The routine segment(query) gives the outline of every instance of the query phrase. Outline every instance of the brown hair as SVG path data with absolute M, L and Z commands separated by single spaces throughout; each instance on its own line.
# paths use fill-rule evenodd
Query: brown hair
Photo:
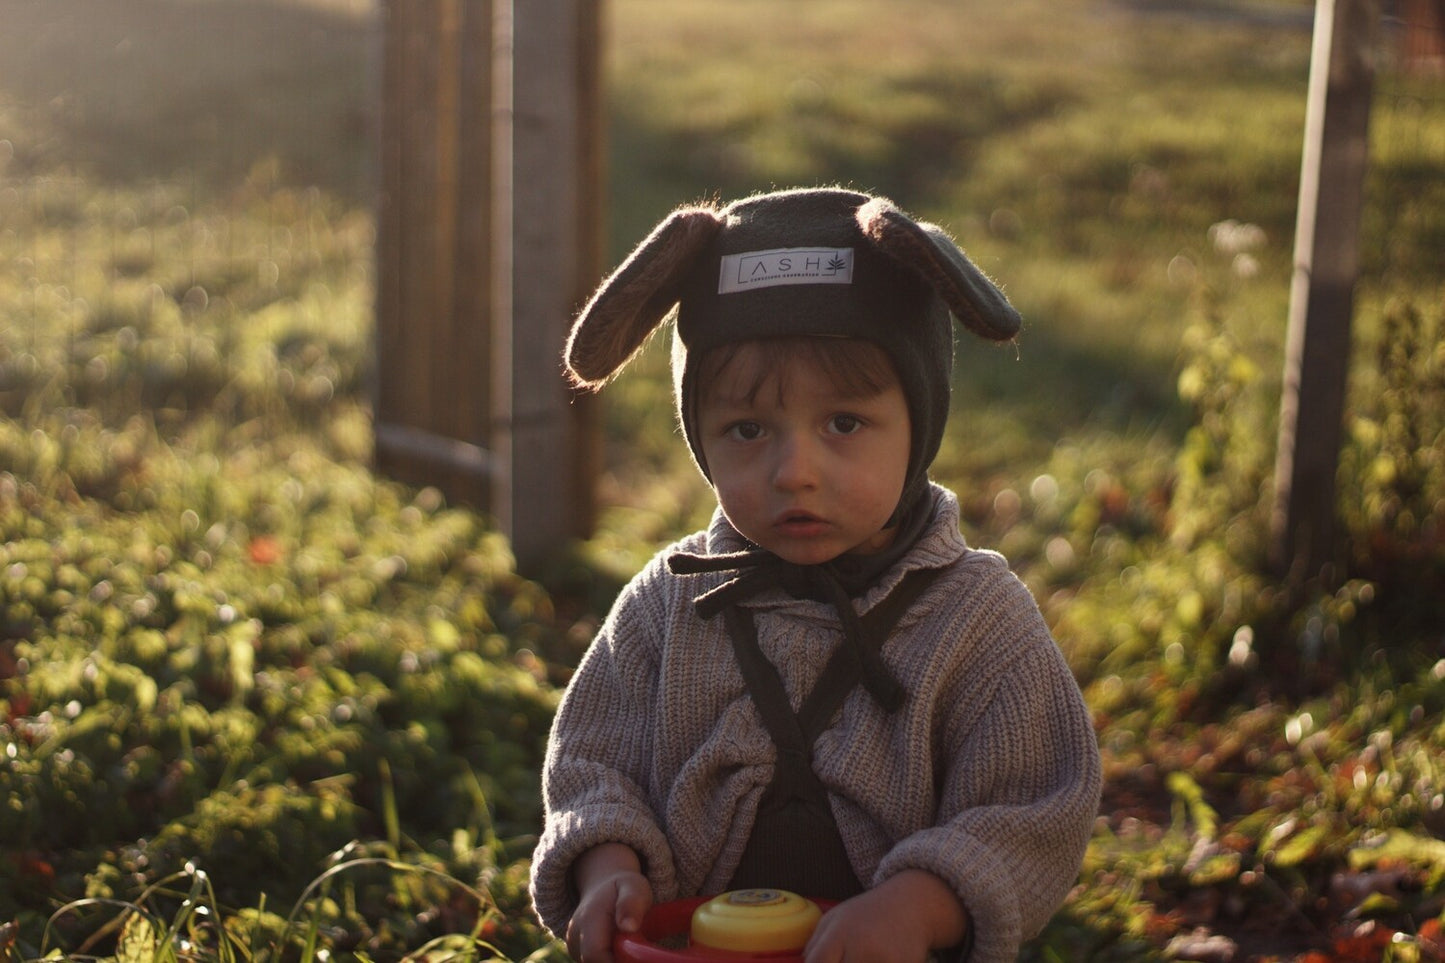
M 744 393 L 744 399 L 751 403 L 767 383 L 773 383 L 780 399 L 787 393 L 788 371 L 798 365 L 808 365 L 823 374 L 841 395 L 856 398 L 872 397 L 901 382 L 895 366 L 885 350 L 872 342 L 856 338 L 807 336 L 796 336 L 728 343 L 708 351 L 698 362 L 696 391 L 698 399 L 751 347 L 759 350 L 750 351 L 751 379 Z

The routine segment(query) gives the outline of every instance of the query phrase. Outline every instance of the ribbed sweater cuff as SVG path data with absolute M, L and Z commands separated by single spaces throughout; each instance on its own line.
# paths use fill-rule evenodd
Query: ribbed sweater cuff
M 1022 939 L 1017 892 L 1018 882 L 992 851 L 972 837 L 943 829 L 921 831 L 904 840 L 887 854 L 875 873 L 874 886 L 906 869 L 918 869 L 932 873 L 950 885 L 965 907 L 972 936 L 972 952 L 968 958 L 969 963 L 1010 963 L 1016 959 Z
M 673 857 L 664 835 L 649 813 L 632 808 L 598 806 L 551 814 L 533 858 L 531 873 L 531 896 L 538 918 L 554 936 L 561 937 L 580 900 L 571 873 L 573 863 L 584 853 L 595 846 L 611 842 L 627 845 L 637 853 L 653 890 L 654 898 L 660 901 L 672 898 L 676 885 Z

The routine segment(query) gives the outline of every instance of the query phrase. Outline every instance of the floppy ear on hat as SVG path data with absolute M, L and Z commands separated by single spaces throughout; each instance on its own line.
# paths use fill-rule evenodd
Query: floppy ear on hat
M 672 212 L 653 231 L 601 285 L 573 324 L 564 353 L 567 373 L 577 387 L 597 389 L 625 366 L 679 300 L 681 282 L 724 224 L 716 210 L 704 207 L 685 207 Z
M 914 221 L 886 199 L 876 198 L 857 208 L 856 219 L 860 230 L 880 250 L 919 273 L 941 298 L 956 319 L 975 334 L 991 340 L 1004 341 L 1012 339 L 1020 330 L 1021 318 L 998 287 L 974 265 L 948 234 L 936 225 Z

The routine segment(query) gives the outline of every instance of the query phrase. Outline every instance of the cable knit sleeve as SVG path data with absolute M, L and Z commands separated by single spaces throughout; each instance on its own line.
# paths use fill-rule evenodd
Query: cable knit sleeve
M 664 620 L 656 582 L 666 575 L 654 563 L 625 588 L 571 680 L 554 721 L 543 772 L 544 827 L 531 866 L 531 897 L 539 919 L 555 935 L 562 936 L 579 899 L 571 874 L 572 863 L 588 849 L 608 841 L 626 844 L 638 853 L 658 899 L 668 898 L 676 886 L 672 853 L 648 800 L 659 639 L 655 637 Z
M 1026 588 L 1010 575 L 994 587 L 1009 603 L 991 607 L 988 659 L 969 659 L 955 701 L 944 710 L 939 808 L 936 823 L 901 840 L 879 863 L 875 883 L 907 868 L 925 869 L 950 883 L 968 910 L 973 928 L 971 963 L 1015 960 L 1022 941 L 1035 935 L 1057 909 L 1075 881 L 1097 811 L 1102 779 L 1095 730 L 1077 685 Z

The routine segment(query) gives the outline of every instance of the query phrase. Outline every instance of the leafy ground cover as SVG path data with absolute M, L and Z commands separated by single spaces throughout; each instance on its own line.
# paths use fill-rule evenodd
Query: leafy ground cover
M 367 3 L 114 2 L 98 20 L 81 0 L 1 3 L 0 60 L 26 68 L 0 77 L 0 864 L 0 956 L 228 959 L 558 956 L 529 918 L 522 884 L 538 814 L 536 771 L 558 689 L 618 583 L 663 541 L 700 522 L 710 503 L 671 427 L 663 360 L 655 349 L 610 392 L 603 525 L 537 580 L 522 578 L 487 520 L 369 471 L 371 224 L 365 189 L 365 70 L 378 21 Z M 1280 350 L 1308 39 L 1284 4 L 1174 9 L 1028 1 L 1003 8 L 919 0 L 884 22 L 861 0 L 777 11 L 775 4 L 618 0 L 613 17 L 613 246 L 621 250 L 678 200 L 786 183 L 841 181 L 886 192 L 954 228 L 1031 319 L 1019 351 L 961 354 L 955 414 L 936 475 L 962 493 L 969 539 L 1007 553 L 1042 603 L 1096 712 L 1109 784 L 1078 890 L 1025 956 L 1041 960 L 1445 959 L 1445 355 L 1440 262 L 1445 112 L 1438 80 L 1391 75 L 1378 103 L 1352 402 L 1340 482 L 1348 543 L 1335 584 L 1285 592 L 1264 565 Z M 169 50 L 212 82 L 188 89 L 149 68 Z
M 77 218 L 116 242 L 97 253 L 78 240 L 67 285 L 36 283 L 0 350 L 0 542 L 0 676 L 4 676 L 4 910 L 36 950 L 37 924 L 68 900 L 133 899 L 156 880 L 203 866 L 213 906 L 247 909 L 234 924 L 272 936 L 312 881 L 335 864 L 368 857 L 416 868 L 399 876 L 363 864 L 311 897 L 306 914 L 333 950 L 419 945 L 432 935 L 482 928 L 505 943 L 506 917 L 524 918 L 519 860 L 537 813 L 536 768 L 555 697 L 534 650 L 552 629 L 551 602 L 537 586 L 516 576 L 507 543 L 474 514 L 446 508 L 436 490 L 404 491 L 368 471 L 369 423 L 361 397 L 366 325 L 365 223 L 299 193 L 268 192 L 237 217 L 180 216 L 164 190 L 137 197 L 99 194 Z M 31 182 L 24 201 L 42 213 L 5 241 L 44 247 L 73 183 Z M 302 268 L 274 267 L 264 252 L 277 222 L 311 238 Z M 98 903 L 60 916 L 51 928 L 50 943 L 74 949 L 93 939 Z M 230 231 L 225 251 L 185 266 L 164 253 L 174 245 L 203 251 L 212 231 Z M 11 292 L 48 268 L 10 255 Z

